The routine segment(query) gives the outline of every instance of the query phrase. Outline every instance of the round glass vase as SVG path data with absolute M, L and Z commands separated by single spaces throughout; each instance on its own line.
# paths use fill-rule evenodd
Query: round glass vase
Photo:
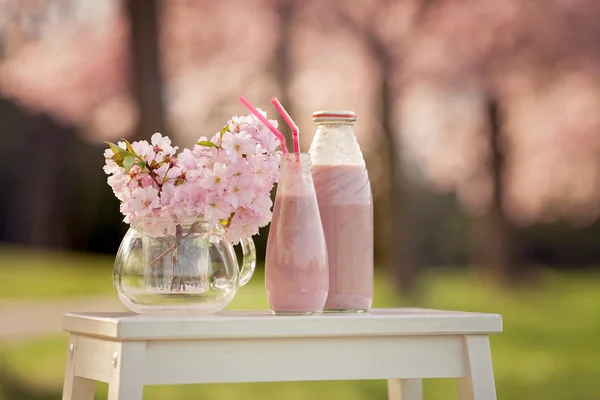
M 176 316 L 181 315 L 204 315 L 218 312 L 228 305 L 234 297 L 239 286 L 245 285 L 253 275 L 256 263 L 255 245 L 250 237 L 241 240 L 243 259 L 241 271 L 232 244 L 225 239 L 225 230 L 220 226 L 211 225 L 197 218 L 165 218 L 147 217 L 140 218 L 137 224 L 129 229 L 123 239 L 116 256 L 113 275 L 113 284 L 123 305 L 137 314 Z

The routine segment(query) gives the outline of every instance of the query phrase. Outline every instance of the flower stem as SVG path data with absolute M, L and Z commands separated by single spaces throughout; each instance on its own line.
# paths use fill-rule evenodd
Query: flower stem
M 178 264 L 181 259 L 181 250 L 182 242 L 185 236 L 183 234 L 183 229 L 181 225 L 177 223 L 176 227 L 176 231 L 175 238 L 176 242 L 174 246 L 175 250 L 172 257 L 172 274 L 170 286 L 170 289 L 172 292 L 176 277 L 175 272 L 175 267 L 176 263 Z M 185 291 L 185 284 L 181 281 L 181 277 L 177 277 L 178 284 L 179 288 Z
M 147 265 L 148 269 L 161 260 L 170 253 L 172 253 L 171 257 L 172 267 L 172 274 L 169 285 L 169 290 L 173 292 L 173 289 L 185 291 L 185 284 L 184 279 L 180 276 L 178 274 L 183 272 L 180 264 L 182 257 L 183 240 L 193 234 L 198 234 L 200 233 L 198 229 L 200 223 L 196 222 L 191 226 L 190 232 L 184 235 L 183 232 L 183 228 L 180 224 L 176 224 L 175 243 Z
M 156 258 L 156 259 L 149 263 L 148 267 L 150 267 L 156 263 L 160 260 L 175 248 L 175 244 L 168 249 Z
M 162 258 L 175 249 L 176 249 L 177 245 L 178 244 L 174 244 L 155 259 L 147 265 L 149 267 L 153 265 L 162 259 Z M 191 232 L 186 234 L 182 236 L 182 239 L 184 239 L 188 237 L 190 235 L 197 232 Z

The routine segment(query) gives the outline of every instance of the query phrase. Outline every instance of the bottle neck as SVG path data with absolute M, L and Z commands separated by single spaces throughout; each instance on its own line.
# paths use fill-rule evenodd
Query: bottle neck
M 322 121 L 318 121 L 317 128 L 309 152 L 311 156 L 313 166 L 322 165 L 349 164 L 364 165 L 364 160 L 354 133 L 352 120 L 345 123 Z
M 348 127 L 352 129 L 354 125 L 354 121 L 350 120 L 318 120 L 320 121 L 315 121 L 315 125 L 318 127 L 323 127 L 321 126 L 332 128 L 338 128 L 343 129 L 344 127 Z
M 280 172 L 277 191 L 277 197 L 288 196 L 302 196 L 309 195 L 316 196 L 314 190 L 314 185 L 311 172 L 311 160 L 308 153 L 288 153 L 282 155 L 280 166 Z
M 311 161 L 309 153 L 284 153 L 281 157 L 281 161 L 280 166 L 281 172 L 290 171 L 307 172 L 311 172 Z
M 354 125 L 353 121 L 320 121 L 316 122 L 317 133 L 328 132 L 334 132 L 338 135 L 349 136 L 354 136 L 354 131 L 353 129 Z

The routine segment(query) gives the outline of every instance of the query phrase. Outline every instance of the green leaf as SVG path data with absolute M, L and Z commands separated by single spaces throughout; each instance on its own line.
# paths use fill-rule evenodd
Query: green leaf
M 103 142 L 107 144 L 113 152 L 115 154 L 126 152 L 127 152 L 127 150 L 122 148 L 115 144 L 107 141 Z
M 132 155 L 128 155 L 124 158 L 123 163 L 123 167 L 127 173 L 128 173 L 136 162 L 136 158 Z
M 122 140 L 125 142 L 127 150 L 131 153 L 131 154 L 136 155 L 136 153 L 130 142 L 125 139 Z
M 229 125 L 225 125 L 227 126 L 224 126 L 220 132 L 220 138 L 222 138 L 224 134 L 225 133 L 230 131 L 229 129 Z
M 144 160 L 140 160 L 138 163 L 138 164 L 142 169 L 146 168 L 147 164 Z
M 196 143 L 199 144 L 197 145 L 208 147 L 215 147 L 217 146 L 213 143 L 209 141 L 201 141 Z
M 111 158 L 119 167 L 124 167 L 123 163 L 124 163 L 125 158 L 130 157 L 132 156 L 126 151 L 122 151 L 124 152 L 119 152 L 114 154 Z

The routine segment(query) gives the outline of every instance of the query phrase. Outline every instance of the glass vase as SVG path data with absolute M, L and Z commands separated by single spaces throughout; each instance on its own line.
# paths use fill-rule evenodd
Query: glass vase
M 139 314 L 164 315 L 200 315 L 214 313 L 223 309 L 234 297 L 239 286 L 245 285 L 251 278 L 255 269 L 256 259 L 254 244 L 251 238 L 242 239 L 241 243 L 243 258 L 241 271 L 232 244 L 225 240 L 225 232 L 221 226 L 213 226 L 196 218 L 181 218 L 177 219 L 148 217 L 141 218 L 137 224 L 129 229 L 122 241 L 116 257 L 113 276 L 113 282 L 121 302 L 130 310 Z

